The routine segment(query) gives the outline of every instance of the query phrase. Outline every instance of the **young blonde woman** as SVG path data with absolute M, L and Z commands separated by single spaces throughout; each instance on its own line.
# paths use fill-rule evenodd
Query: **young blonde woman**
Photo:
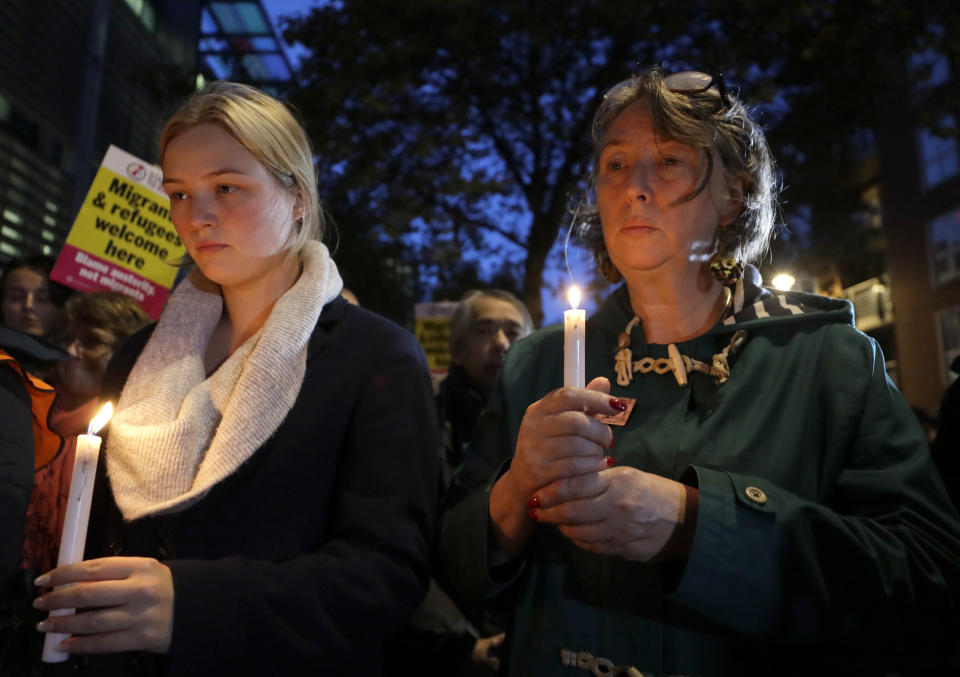
M 86 562 L 56 569 L 37 580 L 40 586 L 74 585 L 49 591 L 38 599 L 40 609 L 77 608 L 76 615 L 53 618 L 40 625 L 43 631 L 73 633 L 62 648 L 74 654 L 113 654 L 93 664 L 121 672 L 160 671 L 165 674 L 376 674 L 382 641 L 410 614 L 423 594 L 437 475 L 437 445 L 430 379 L 416 339 L 387 321 L 348 303 L 339 295 L 343 284 L 326 248 L 318 242 L 322 223 L 309 144 L 301 127 L 281 103 L 248 86 L 216 82 L 194 96 L 168 121 L 161 138 L 162 169 L 174 224 L 197 268 L 174 292 L 158 324 L 130 341 L 107 373 L 105 389 L 119 394 L 118 408 L 105 439 L 107 483 L 95 508 Z

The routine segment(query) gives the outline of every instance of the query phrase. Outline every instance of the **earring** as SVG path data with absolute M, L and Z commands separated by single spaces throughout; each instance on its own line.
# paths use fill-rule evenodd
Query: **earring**
M 744 268 L 743 262 L 736 259 L 729 255 L 725 246 L 718 246 L 718 249 L 711 258 L 709 264 L 710 270 L 718 281 L 725 286 L 732 286 L 743 276 Z M 728 226 L 730 221 L 724 220 L 718 224 L 718 231 L 723 232 Z
M 738 261 L 733 256 L 722 256 L 719 252 L 710 259 L 710 269 L 716 279 L 726 286 L 733 286 L 743 275 L 744 267 L 742 262 Z

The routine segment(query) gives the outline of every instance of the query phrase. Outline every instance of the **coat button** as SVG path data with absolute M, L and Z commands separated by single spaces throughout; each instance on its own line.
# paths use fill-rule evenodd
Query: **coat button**
M 767 501 L 767 496 L 763 490 L 753 486 L 748 486 L 745 490 L 745 494 L 750 500 L 759 505 L 764 505 Z

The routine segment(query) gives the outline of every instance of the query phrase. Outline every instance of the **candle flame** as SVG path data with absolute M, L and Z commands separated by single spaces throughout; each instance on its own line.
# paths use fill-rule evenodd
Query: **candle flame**
M 87 434 L 90 435 L 95 435 L 104 427 L 111 417 L 113 413 L 113 407 L 112 403 L 108 402 L 101 409 L 95 417 L 91 421 L 88 427 Z
M 568 291 L 568 300 L 570 304 L 573 309 L 577 309 L 579 305 L 581 298 L 581 292 L 576 285 L 572 285 Z

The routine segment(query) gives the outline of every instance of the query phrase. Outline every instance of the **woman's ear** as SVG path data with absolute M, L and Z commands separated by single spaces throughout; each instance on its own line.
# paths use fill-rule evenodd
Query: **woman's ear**
M 298 189 L 296 194 L 295 203 L 293 209 L 293 215 L 295 221 L 303 218 L 304 214 L 304 203 L 300 189 Z
M 739 216 L 742 210 L 748 183 L 745 178 L 733 178 L 727 181 L 728 187 L 728 193 L 725 206 L 722 210 L 721 217 L 721 222 L 729 224 L 736 220 Z

